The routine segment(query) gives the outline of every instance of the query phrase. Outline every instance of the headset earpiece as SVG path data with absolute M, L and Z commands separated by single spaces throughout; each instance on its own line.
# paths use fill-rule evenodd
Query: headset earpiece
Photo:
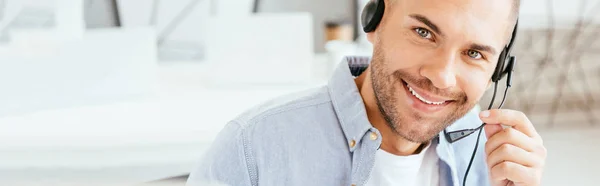
M 512 56 L 511 56 L 508 62 L 507 67 L 507 78 L 506 85 L 507 87 L 511 87 L 512 83 L 512 75 L 515 63 L 516 63 L 516 57 Z
M 503 78 L 507 73 L 512 72 L 512 68 L 514 68 L 514 64 L 516 60 L 514 56 L 510 55 L 516 36 L 518 28 L 518 20 L 517 20 L 514 28 L 509 42 L 505 47 L 501 53 L 498 60 L 496 68 L 492 76 L 492 81 L 496 83 L 497 82 Z M 506 64 L 506 60 L 509 60 L 508 64 Z
M 505 48 L 501 53 L 498 60 L 497 65 L 492 76 L 492 82 L 496 83 L 497 82 L 502 79 L 506 72 L 505 69 L 505 64 L 508 56 L 507 55 L 507 49 Z
M 375 30 L 379 24 L 383 16 L 385 9 L 385 5 L 384 0 L 370 0 L 366 5 L 363 10 L 361 16 L 361 22 L 363 26 L 363 31 L 367 33 Z

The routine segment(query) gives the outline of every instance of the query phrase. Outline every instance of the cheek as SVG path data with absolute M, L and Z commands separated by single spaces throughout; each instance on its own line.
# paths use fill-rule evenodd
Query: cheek
M 476 73 L 470 72 L 472 73 L 462 73 L 463 75 L 460 79 L 459 85 L 463 91 L 464 91 L 467 96 L 469 100 L 469 102 L 477 102 L 482 97 L 486 90 L 489 82 L 490 82 L 490 78 L 484 78 L 487 77 L 484 73 Z
M 386 29 L 383 29 L 380 33 L 379 47 L 383 58 L 390 68 L 397 69 L 403 69 L 416 67 L 423 63 L 427 62 L 428 57 L 433 55 L 431 48 L 424 47 L 416 43 L 411 39 L 414 37 L 412 31 L 399 25 L 390 25 L 388 24 Z
M 429 56 L 434 55 L 429 51 L 421 47 L 415 46 L 408 42 L 404 42 L 398 41 L 400 42 L 388 42 L 385 48 L 383 48 L 384 54 L 384 58 L 389 67 L 393 69 L 406 69 L 416 67 L 418 67 L 427 62 Z

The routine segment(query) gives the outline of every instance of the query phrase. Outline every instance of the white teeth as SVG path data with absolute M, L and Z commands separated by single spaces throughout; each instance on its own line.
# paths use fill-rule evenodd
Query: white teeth
M 417 93 L 409 86 L 407 85 L 408 88 L 412 95 L 413 95 L 423 102 L 428 104 L 439 105 L 443 104 L 446 101 L 438 102 L 429 101 L 425 99 Z

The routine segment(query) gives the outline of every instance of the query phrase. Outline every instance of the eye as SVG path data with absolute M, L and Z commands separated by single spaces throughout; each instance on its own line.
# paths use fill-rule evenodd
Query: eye
M 482 54 L 480 52 L 473 50 L 468 50 L 466 54 L 471 58 L 476 59 L 480 59 L 482 58 Z
M 430 31 L 426 29 L 422 28 L 415 28 L 414 30 L 417 34 L 423 38 L 428 39 L 432 39 L 432 35 Z

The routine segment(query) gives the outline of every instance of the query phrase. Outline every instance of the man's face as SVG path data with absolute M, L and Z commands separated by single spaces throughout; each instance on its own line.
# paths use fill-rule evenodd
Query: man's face
M 449 125 L 468 112 L 480 99 L 491 82 L 491 78 L 501 51 L 506 43 L 514 23 L 509 17 L 512 10 L 511 1 L 485 0 L 399 0 L 392 5 L 386 0 L 386 10 L 383 20 L 375 32 L 367 34 L 374 47 L 374 53 L 371 68 L 371 78 L 378 107 L 391 129 L 400 136 L 414 142 L 424 142 L 429 140 Z

